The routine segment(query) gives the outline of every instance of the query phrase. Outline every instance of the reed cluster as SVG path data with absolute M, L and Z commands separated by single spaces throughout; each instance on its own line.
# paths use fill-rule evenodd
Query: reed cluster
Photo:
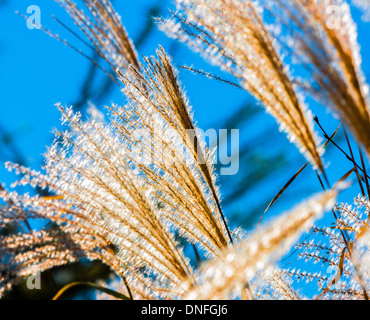
M 121 88 L 127 102 L 122 106 L 111 104 L 104 113 L 91 105 L 87 119 L 70 107 L 58 105 L 66 131 L 55 130 L 55 139 L 45 155 L 45 165 L 42 173 L 8 162 L 7 167 L 22 176 L 13 186 L 28 185 L 48 192 L 49 196 L 22 194 L 0 187 L 0 231 L 13 227 L 20 232 L 2 233 L 0 237 L 0 295 L 32 274 L 83 259 L 98 260 L 109 266 L 121 280 L 113 285 L 118 292 L 115 296 L 133 299 L 306 299 L 368 299 L 370 257 L 369 244 L 369 186 L 365 159 L 360 167 L 351 156 L 354 168 L 333 187 L 313 196 L 289 211 L 249 233 L 239 229 L 231 230 L 222 208 L 221 197 L 213 164 L 213 150 L 208 149 L 193 118 L 190 105 L 171 59 L 161 46 L 153 56 L 140 59 L 119 17 L 109 0 L 82 0 L 85 11 L 70 0 L 55 0 L 66 10 L 83 34 L 77 37 L 90 47 L 112 70 L 106 72 Z M 370 125 L 368 88 L 361 70 L 361 61 L 355 27 L 347 2 L 340 0 L 279 0 L 271 2 L 242 0 L 177 0 L 178 10 L 168 19 L 158 19 L 159 27 L 170 36 L 178 39 L 236 78 L 238 85 L 258 99 L 311 164 L 320 179 L 326 175 L 322 156 L 324 148 L 332 139 L 325 134 L 327 141 L 322 147 L 314 129 L 314 121 L 307 102 L 308 95 L 333 111 L 350 130 L 356 140 L 370 157 Z M 294 269 L 284 269 L 276 260 L 295 246 L 303 260 L 323 263 L 324 268 L 332 268 L 333 276 Z M 363 194 L 355 198 L 354 206 L 335 202 L 344 182 L 355 172 Z M 181 237 L 208 259 L 192 266 L 179 241 Z M 301 280 L 316 281 L 320 291 L 316 297 L 305 297 L 297 287 Z M 314 222 L 330 209 L 335 217 L 335 225 L 328 227 L 315 227 Z M 28 222 L 34 219 L 45 222 L 41 230 L 32 230 Z M 308 234 L 305 241 L 296 243 L 306 230 Z M 334 8 L 337 15 L 328 19 L 328 12 Z M 306 75 L 304 79 L 297 77 L 298 73 Z M 272 203 L 283 193 L 289 182 Z

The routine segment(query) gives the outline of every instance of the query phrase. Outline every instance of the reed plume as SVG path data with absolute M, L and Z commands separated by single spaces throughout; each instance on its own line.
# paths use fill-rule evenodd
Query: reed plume
M 15 232 L 0 233 L 0 296 L 27 276 L 83 259 L 98 260 L 109 266 L 119 278 L 110 284 L 118 291 L 112 296 L 125 299 L 279 299 L 298 300 L 311 297 L 295 287 L 301 280 L 315 281 L 319 289 L 314 299 L 368 299 L 367 293 L 370 289 L 369 270 L 369 220 L 370 204 L 361 183 L 362 179 L 370 190 L 363 157 L 362 168 L 348 156 L 355 168 L 348 172 L 340 181 L 347 179 L 355 170 L 363 195 L 355 198 L 354 205 L 334 203 L 342 184 L 310 198 L 288 212 L 249 233 L 239 229 L 230 230 L 221 206 L 221 197 L 215 172 L 213 150 L 208 149 L 193 118 L 190 104 L 179 80 L 176 68 L 161 46 L 155 56 L 143 57 L 141 62 L 120 18 L 108 0 L 82 0 L 87 14 L 70 0 L 56 0 L 69 14 L 87 41 L 64 25 L 112 68 L 108 74 L 121 89 L 125 99 L 124 106 L 113 104 L 106 108 L 106 114 L 91 105 L 87 117 L 57 103 L 67 130 L 55 131 L 55 140 L 45 155 L 44 173 L 9 163 L 7 167 L 21 176 L 11 187 L 26 186 L 48 191 L 49 196 L 22 194 L 0 187 L 0 231 L 14 228 Z M 180 11 L 160 26 L 169 34 L 183 41 L 237 78 L 243 88 L 260 100 L 315 168 L 324 171 L 321 153 L 331 138 L 320 149 L 311 122 L 312 115 L 305 105 L 303 91 L 314 93 L 318 100 L 330 104 L 352 131 L 356 139 L 370 152 L 369 119 L 366 84 L 360 68 L 360 57 L 353 24 L 347 4 L 340 0 L 323 1 L 283 0 L 261 4 L 247 0 L 177 0 Z M 298 257 L 308 262 L 321 263 L 335 273 L 312 272 L 283 268 L 275 260 L 292 247 L 309 227 L 310 234 L 296 246 Z M 330 5 L 338 6 L 340 14 L 339 29 L 331 28 L 325 14 Z M 295 60 L 314 79 L 310 82 L 296 78 L 288 67 Z M 332 227 L 310 226 L 330 208 L 336 219 Z M 193 246 L 198 259 L 196 270 L 179 241 L 180 236 Z M 269 209 L 309 163 L 307 162 L 282 189 L 270 204 Z M 44 224 L 37 230 L 33 230 L 29 223 L 35 220 Z M 274 39 L 280 31 L 281 41 Z M 285 35 L 286 30 L 291 30 L 291 37 Z M 208 259 L 202 262 L 199 253 Z
M 286 275 L 293 278 L 298 281 L 313 282 L 317 284 L 319 291 L 315 299 L 332 299 L 337 300 L 360 299 L 364 299 L 364 290 L 368 292 L 370 288 L 370 283 L 368 263 L 369 249 L 367 239 L 369 227 L 368 220 L 368 216 L 370 205 L 368 197 L 359 196 L 354 199 L 354 204 L 339 203 L 335 207 L 338 217 L 333 227 L 322 227 L 314 226 L 309 233 L 311 240 L 306 240 L 295 246 L 299 252 L 298 257 L 308 263 L 321 264 L 321 271 L 309 272 L 294 268 L 287 269 L 282 271 Z M 351 256 L 348 251 L 347 245 L 342 237 L 341 232 L 345 233 L 351 249 Z
M 135 293 L 142 297 L 151 297 L 155 294 L 168 297 L 175 293 L 171 291 L 171 287 L 191 275 L 191 269 L 171 233 L 159 213 L 157 207 L 158 203 L 153 198 L 150 191 L 151 187 L 141 180 L 137 172 L 131 168 L 128 160 L 125 156 L 126 150 L 118 145 L 107 144 L 107 139 L 112 142 L 118 137 L 111 136 L 112 132 L 95 118 L 88 123 L 81 123 L 78 115 L 74 115 L 69 111 L 61 109 L 64 113 L 65 120 L 70 122 L 72 132 L 60 133 L 64 139 L 58 142 L 50 149 L 46 166 L 49 181 L 48 186 L 51 191 L 58 194 L 57 199 L 41 199 L 37 197 L 29 200 L 32 210 L 38 212 L 40 216 L 55 221 L 65 234 L 76 233 L 77 237 L 74 241 L 88 253 L 86 257 L 95 258 L 89 254 L 96 250 L 101 253 L 100 259 L 108 264 L 119 274 L 127 278 Z M 40 177 L 31 177 L 32 183 L 38 186 Z M 149 285 L 149 275 L 155 275 L 156 280 Z M 69 230 L 70 225 L 81 229 Z M 19 183 L 27 183 L 27 176 Z M 54 238 L 54 241 L 60 240 L 63 245 L 64 239 Z M 47 258 L 49 253 L 40 249 Z M 38 208 L 39 202 L 47 204 Z M 73 256 L 75 250 L 68 248 Z M 54 262 L 58 263 L 57 255 Z M 18 255 L 13 259 L 18 260 Z M 158 289 L 154 283 L 158 283 Z
M 303 154 L 310 160 L 313 165 L 323 171 L 323 166 L 317 146 L 317 141 L 313 129 L 311 112 L 306 108 L 303 98 L 292 81 L 287 67 L 280 58 L 279 49 L 272 37 L 260 14 L 261 8 L 256 2 L 235 0 L 219 1 L 204 0 L 200 1 L 186 0 L 176 1 L 181 13 L 175 13 L 173 18 L 166 21 L 162 20 L 161 28 L 170 36 L 184 42 L 194 50 L 201 53 L 212 63 L 229 72 L 237 78 L 243 87 L 263 103 L 267 111 L 273 115 L 280 125 L 281 130 L 286 132 L 291 142 L 295 143 Z
M 96 52 L 107 61 L 113 70 L 122 81 L 124 86 L 132 87 L 132 90 L 125 90 L 126 97 L 131 97 L 138 102 L 142 99 L 156 108 L 163 120 L 167 122 L 173 130 L 178 130 L 179 134 L 187 137 L 186 144 L 193 156 L 205 179 L 214 202 L 217 207 L 216 211 L 218 216 L 221 217 L 223 226 L 226 230 L 228 240 L 224 240 L 220 234 L 217 246 L 225 246 L 228 241 L 233 242 L 232 235 L 228 229 L 226 220 L 221 209 L 220 197 L 207 150 L 202 146 L 195 126 L 189 112 L 190 108 L 177 80 L 176 72 L 173 68 L 167 55 L 161 50 L 161 55 L 157 61 L 152 61 L 148 58 L 144 60 L 148 65 L 146 72 L 148 79 L 141 73 L 141 66 L 137 59 L 136 52 L 132 42 L 128 37 L 122 24 L 109 1 L 82 1 L 91 13 L 93 20 L 83 13 L 73 2 L 57 0 L 66 10 L 88 39 Z M 129 70 L 131 78 L 123 76 Z M 108 38 L 110 42 L 102 41 Z M 162 108 L 165 104 L 169 108 Z M 174 125 L 174 118 L 178 123 Z M 210 224 L 218 223 L 214 221 Z
M 88 42 L 79 37 L 83 41 L 97 53 L 99 57 L 104 59 L 114 71 L 119 70 L 126 69 L 131 65 L 138 67 L 139 65 L 137 54 L 133 44 L 121 22 L 121 18 L 114 9 L 109 0 L 81 0 L 87 9 L 89 14 L 87 14 L 81 9 L 71 0 L 55 0 L 59 5 L 63 7 L 86 37 Z
M 262 272 L 258 274 L 259 280 L 253 284 L 256 299 L 263 300 L 302 300 L 307 299 L 301 292 L 293 287 L 293 282 L 292 277 L 287 276 L 281 269 L 275 266 L 266 269 Z
M 132 128 L 140 129 L 148 145 L 141 141 L 139 146 L 144 146 L 149 157 L 146 161 L 157 166 L 157 170 L 163 173 L 166 180 L 162 179 L 158 180 L 158 173 L 151 168 L 141 166 L 143 173 L 152 184 L 158 187 L 159 191 L 157 197 L 167 204 L 170 211 L 164 209 L 163 214 L 188 237 L 193 241 L 199 242 L 214 254 L 232 241 L 232 237 L 227 227 L 220 205 L 219 195 L 212 163 L 212 156 L 198 135 L 198 130 L 195 126 L 191 116 L 189 104 L 176 79 L 176 73 L 171 64 L 169 58 L 161 48 L 157 53 L 159 58 L 145 58 L 147 67 L 142 66 L 143 74 L 132 69 L 133 76 L 120 78 L 125 86 L 123 91 L 131 104 L 124 110 L 112 112 L 121 120 L 130 119 L 128 125 Z M 130 147 L 131 150 L 137 142 L 137 138 L 132 136 L 132 131 L 122 129 L 116 126 L 128 143 L 135 144 Z M 142 119 L 146 119 L 146 123 L 141 123 Z M 137 80 L 142 86 L 137 86 Z M 202 239 L 207 239 L 208 245 Z M 167 197 L 162 199 L 161 194 Z M 172 152 L 171 157 L 167 155 Z
M 370 133 L 369 129 L 370 121 L 368 87 L 361 69 L 361 58 L 359 46 L 357 42 L 357 27 L 352 18 L 349 6 L 346 2 L 341 0 L 323 1 L 291 1 L 279 0 L 267 8 L 280 24 L 291 36 L 287 42 L 290 46 L 289 54 L 295 57 L 298 62 L 308 70 L 308 77 L 313 80 L 303 86 L 320 101 L 325 107 L 330 107 L 351 130 L 357 141 L 363 145 L 368 155 L 370 155 Z
M 244 290 L 249 281 L 255 276 L 257 272 L 266 267 L 294 244 L 302 232 L 311 226 L 315 219 L 319 218 L 326 210 L 333 206 L 337 192 L 332 190 L 331 192 L 318 195 L 301 204 L 296 208 L 272 221 L 270 225 L 265 226 L 251 235 L 238 245 L 225 250 L 220 258 L 210 262 L 202 267 L 201 280 L 202 285 L 189 291 L 185 296 L 189 299 L 227 299 L 231 297 L 233 293 L 238 293 Z
M 71 110 L 58 106 L 63 115 L 62 123 L 69 123 L 70 130 L 56 133 L 57 139 L 47 154 L 46 171 L 48 176 L 17 167 L 26 176 L 18 183 L 23 184 L 30 183 L 35 186 L 47 187 L 59 198 L 45 200 L 37 197 L 29 200 L 32 206 L 50 201 L 50 210 L 56 214 L 39 215 L 59 223 L 60 216 L 68 213 L 68 218 L 64 218 L 68 228 L 62 228 L 64 234 L 78 231 L 79 237 L 75 241 L 88 258 L 101 260 L 111 265 L 113 269 L 125 277 L 141 297 L 175 297 L 180 294 L 174 287 L 193 275 L 187 260 L 177 246 L 169 228 L 174 227 L 193 242 L 198 243 L 212 256 L 216 256 L 221 249 L 228 245 L 228 235 L 220 214 L 213 172 L 208 152 L 199 141 L 195 142 L 190 130 L 195 130 L 186 100 L 181 91 L 169 59 L 163 50 L 158 51 L 159 58 L 146 59 L 148 68 L 141 66 L 145 72 L 146 78 L 134 68 L 121 79 L 129 102 L 125 107 L 111 106 L 110 123 L 105 123 L 102 114 L 94 108 L 90 109 L 91 119 L 85 122 Z M 148 284 L 149 279 L 146 274 L 155 275 L 157 286 L 153 283 Z M 54 238 L 55 246 L 60 240 L 64 246 L 64 237 Z M 82 231 L 68 229 L 76 223 Z M 64 263 L 55 256 L 55 265 Z M 198 161 L 198 150 L 201 150 L 202 162 Z M 35 212 L 44 210 L 49 207 L 45 204 Z M 93 255 L 95 251 L 99 251 L 105 257 Z M 90 237 L 101 239 L 95 243 Z M 44 256 L 48 257 L 48 253 L 41 250 Z M 32 250 L 35 243 L 27 248 Z M 113 260 L 111 249 L 116 256 Z M 22 219 L 30 218 L 22 214 Z
M 70 128 L 65 132 L 57 132 L 55 142 L 46 156 L 46 176 L 26 169 L 15 167 L 26 176 L 18 183 L 48 188 L 50 192 L 57 194 L 56 198 L 48 199 L 31 198 L 29 202 L 35 212 L 41 211 L 40 216 L 60 224 L 66 224 L 63 234 L 68 234 L 70 225 L 82 228 L 81 237 L 76 241 L 87 258 L 102 260 L 128 281 L 134 293 L 141 297 L 175 297 L 180 294 L 174 287 L 192 275 L 192 270 L 170 231 L 174 227 L 193 242 L 198 243 L 213 257 L 232 240 L 222 212 L 209 152 L 199 138 L 189 107 L 169 58 L 161 48 L 158 52 L 158 58 L 144 58 L 147 66 L 139 65 L 132 43 L 128 38 L 117 16 L 106 1 L 84 1 L 95 21 L 88 17 L 70 1 L 59 1 L 91 42 L 95 51 L 108 62 L 119 78 L 128 101 L 125 107 L 111 106 L 109 123 L 104 122 L 102 114 L 91 107 L 91 120 L 84 122 L 79 114 L 58 105 L 63 115 L 62 123 L 68 123 Z M 28 218 L 25 210 L 20 209 L 20 218 L 24 220 Z M 89 237 L 100 239 L 96 243 L 88 241 Z M 55 265 L 64 264 L 55 257 Z M 22 196 L 16 196 L 24 207 Z M 98 250 L 101 256 L 92 256 Z M 30 244 L 28 248 L 31 252 L 34 244 Z M 4 212 L 11 211 L 8 207 L 4 207 Z M 14 221 L 14 216 L 9 216 L 10 221 Z M 153 275 L 156 280 L 150 284 Z M 67 213 L 67 218 L 59 219 Z M 47 208 L 48 216 L 43 213 Z M 37 205 L 44 202 L 41 208 Z

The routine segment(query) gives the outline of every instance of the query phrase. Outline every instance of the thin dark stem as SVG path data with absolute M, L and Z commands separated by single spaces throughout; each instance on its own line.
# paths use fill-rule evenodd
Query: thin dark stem
M 199 165 L 202 172 L 205 178 L 207 183 L 209 186 L 218 209 L 224 225 L 228 235 L 230 241 L 232 245 L 234 244 L 231 233 L 227 224 L 227 222 L 223 213 L 213 182 L 208 170 L 207 166 L 205 164 L 205 158 L 202 151 L 199 147 L 199 144 L 197 135 L 195 135 L 194 140 L 194 148 L 195 152 L 198 157 Z M 189 128 L 193 130 L 194 130 L 194 127 Z
M 221 216 L 226 229 L 231 243 L 232 245 L 234 244 L 231 233 L 228 226 L 222 210 L 217 196 L 215 194 L 216 203 Z
M 133 297 L 132 293 L 130 289 L 129 285 L 125 276 L 122 276 L 122 278 L 123 280 L 128 293 L 129 297 L 130 300 L 134 300 Z
M 198 266 L 200 266 L 201 262 L 201 259 L 198 251 L 195 245 L 193 243 L 192 245 L 193 249 L 195 254 Z
M 347 133 L 347 132 L 344 125 L 343 124 L 343 129 L 347 143 L 351 156 L 353 162 L 355 162 L 355 160 L 350 143 Z M 356 166 L 354 166 L 354 167 L 358 181 L 361 191 L 362 195 L 364 196 L 365 194 L 363 186 L 361 181 L 361 177 Z
M 359 281 L 359 283 L 362 289 L 365 300 L 369 300 L 366 290 L 363 284 L 363 279 L 361 274 L 358 268 L 354 258 L 352 254 L 352 250 L 351 249 L 348 241 L 342 229 L 339 229 L 350 257 L 350 259 L 355 270 Z M 317 176 L 321 186 L 324 191 L 326 191 L 326 189 L 317 170 L 315 170 Z M 334 209 L 332 207 L 332 212 L 336 221 L 338 220 L 338 218 L 336 214 Z
M 315 115 L 314 120 L 319 126 L 323 133 L 325 138 L 328 140 L 342 152 L 346 157 L 349 160 L 363 173 L 364 173 L 363 169 L 353 160 L 352 159 L 344 150 L 329 137 L 326 132 L 321 125 L 317 117 Z M 369 178 L 370 180 L 370 176 L 366 175 L 368 179 Z M 362 180 L 365 181 L 363 177 L 362 176 Z
M 361 165 L 362 163 L 363 170 L 365 174 L 364 173 L 366 187 L 367 189 L 368 199 L 370 196 L 370 190 L 368 178 L 365 164 L 362 151 L 359 145 L 358 147 L 361 160 Z

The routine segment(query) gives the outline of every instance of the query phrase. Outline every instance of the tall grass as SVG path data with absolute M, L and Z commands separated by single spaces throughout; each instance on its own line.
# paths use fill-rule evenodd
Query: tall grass
M 0 240 L 0 294 L 4 293 L 27 276 L 85 258 L 102 261 L 114 271 L 120 280 L 113 284 L 114 290 L 105 288 L 106 284 L 89 284 L 94 288 L 121 299 L 313 299 L 368 299 L 369 285 L 369 186 L 366 168 L 368 160 L 361 155 L 361 164 L 355 161 L 349 141 L 350 155 L 345 154 L 354 166 L 333 188 L 325 188 L 326 175 L 322 155 L 326 145 L 335 142 L 324 132 L 326 143 L 322 146 L 314 129 L 314 120 L 306 100 L 308 95 L 334 112 L 351 132 L 359 145 L 370 157 L 370 122 L 367 85 L 361 70 L 361 59 L 356 38 L 356 29 L 347 2 L 339 0 L 323 1 L 280 0 L 269 3 L 245 0 L 177 0 L 178 10 L 168 19 L 158 18 L 159 27 L 169 35 L 185 43 L 212 63 L 234 76 L 238 85 L 258 99 L 311 165 L 323 187 L 323 192 L 312 197 L 249 234 L 240 229 L 231 230 L 222 209 L 212 153 L 206 146 L 192 116 L 191 107 L 179 80 L 177 71 L 165 50 L 161 46 L 153 56 L 140 59 L 116 12 L 108 0 L 83 0 L 85 11 L 69 0 L 56 0 L 68 13 L 84 35 L 85 41 L 111 69 L 108 73 L 121 88 L 127 102 L 125 106 L 111 105 L 105 114 L 91 106 L 88 120 L 70 108 L 58 104 L 66 131 L 55 131 L 55 140 L 45 156 L 45 172 L 41 173 L 9 162 L 7 167 L 23 176 L 12 186 L 27 185 L 48 190 L 50 196 L 30 196 L 1 188 L 0 229 L 16 226 L 25 229 L 18 233 L 2 234 Z M 294 246 L 305 261 L 320 262 L 324 265 L 322 273 L 283 268 L 277 260 Z M 355 173 L 362 195 L 354 195 L 354 206 L 336 202 L 337 195 Z M 192 245 L 198 257 L 198 266 L 192 265 L 178 241 L 179 234 Z M 313 223 L 329 210 L 334 214 L 336 224 L 326 227 L 316 227 Z M 304 296 L 304 285 L 301 280 L 317 282 L 319 295 Z M 45 220 L 45 227 L 37 231 L 27 228 L 29 219 Z M 306 165 L 287 183 L 273 200 L 271 206 L 299 175 Z M 328 13 L 333 8 L 337 10 L 335 26 Z M 298 79 L 297 74 L 301 68 L 305 68 L 306 79 Z M 297 245 L 300 236 L 308 230 L 309 236 Z M 200 261 L 198 251 L 204 253 L 208 261 Z M 58 297 L 74 283 L 59 291 Z M 324 130 L 319 121 L 315 119 L 320 131 Z M 332 273 L 324 272 L 331 267 Z

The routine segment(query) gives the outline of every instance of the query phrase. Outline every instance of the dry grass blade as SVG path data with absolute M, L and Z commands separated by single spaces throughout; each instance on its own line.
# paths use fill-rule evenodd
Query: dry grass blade
M 258 223 L 258 225 L 260 224 L 262 220 L 264 215 L 269 209 L 280 197 L 290 185 L 300 174 L 307 166 L 310 163 L 308 162 L 300 168 L 289 180 L 277 194 L 271 201 L 265 210 Z
M 310 163 L 308 162 L 300 168 L 288 181 L 283 187 L 271 201 L 267 207 L 259 220 L 258 225 L 260 224 L 265 214 L 269 209 L 280 197 L 291 184 L 301 173 L 307 166 Z M 336 134 L 340 128 L 341 127 L 341 123 L 329 138 L 321 147 L 323 150 L 330 141 Z
M 60 290 L 58 292 L 53 298 L 52 300 L 56 300 L 60 299 L 63 294 L 70 289 L 77 286 L 87 286 L 105 293 L 118 299 L 123 300 L 133 300 L 128 297 L 120 293 L 90 282 L 74 282 L 65 286 Z

